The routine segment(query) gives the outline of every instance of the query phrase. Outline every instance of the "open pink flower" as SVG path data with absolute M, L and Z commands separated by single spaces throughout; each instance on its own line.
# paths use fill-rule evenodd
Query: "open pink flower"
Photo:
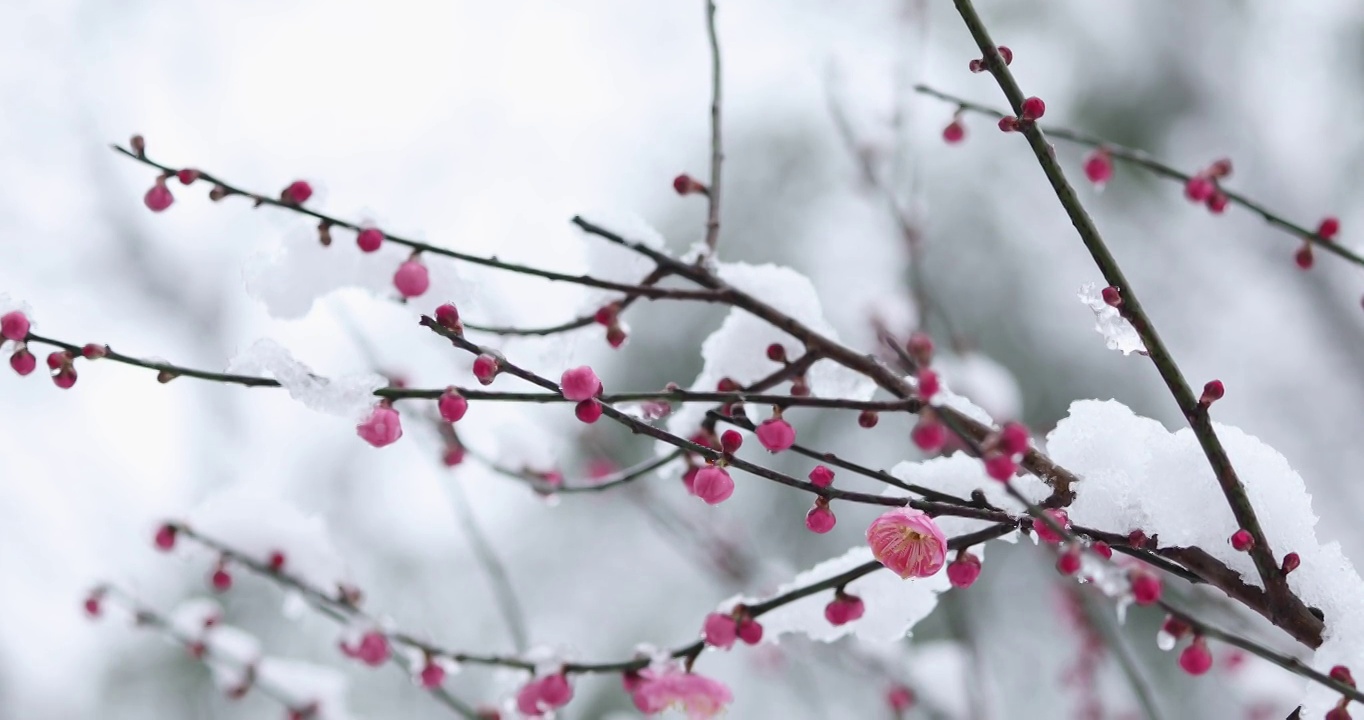
M 906 507 L 889 510 L 872 522 L 867 531 L 867 539 L 875 558 L 902 578 L 932 576 L 944 566 L 947 547 L 945 536 L 929 516 L 921 511 Z
M 566 370 L 561 377 L 561 392 L 566 399 L 577 402 L 591 399 L 602 391 L 602 383 L 593 370 L 588 365 Z
M 672 667 L 659 672 L 648 669 L 640 672 L 638 681 L 633 683 L 632 697 L 636 707 L 641 712 L 652 715 L 671 709 L 683 711 L 689 720 L 707 720 L 722 712 L 733 699 L 732 693 L 724 684 L 709 678 Z
M 383 447 L 397 441 L 402 435 L 402 429 L 398 412 L 387 405 L 381 404 L 375 406 L 369 417 L 357 426 L 357 434 L 368 443 L 375 447 Z

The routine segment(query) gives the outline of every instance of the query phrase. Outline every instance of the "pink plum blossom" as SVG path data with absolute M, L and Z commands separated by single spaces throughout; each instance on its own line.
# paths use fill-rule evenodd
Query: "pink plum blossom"
M 402 434 L 401 422 L 398 412 L 388 405 L 382 403 L 374 407 L 369 417 L 357 426 L 357 434 L 368 443 L 377 448 L 389 445 L 401 438 Z
M 942 532 L 928 515 L 921 511 L 906 507 L 889 510 L 872 522 L 867 531 L 867 539 L 875 558 L 902 578 L 933 576 L 944 566 L 947 548 L 946 540 Z
M 724 684 L 712 679 L 673 667 L 660 672 L 647 669 L 639 673 L 637 681 L 633 682 L 632 698 L 638 711 L 651 715 L 671 709 L 683 711 L 689 720 L 707 720 L 721 713 L 733 699 L 732 693 Z

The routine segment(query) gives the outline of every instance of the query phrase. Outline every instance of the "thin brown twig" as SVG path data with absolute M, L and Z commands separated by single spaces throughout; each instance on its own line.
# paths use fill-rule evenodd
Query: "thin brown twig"
M 710 180 L 706 195 L 708 203 L 705 242 L 708 253 L 713 255 L 718 243 L 720 224 L 720 204 L 723 154 L 722 141 L 721 103 L 722 93 L 720 49 L 715 22 L 716 8 L 714 0 L 705 0 L 706 8 L 706 23 L 711 59 L 711 80 L 712 94 L 710 110 L 711 133 L 710 146 Z
M 1047 137 L 1057 138 L 1077 145 L 1106 151 L 1111 157 L 1145 169 L 1159 176 L 1185 183 L 1189 182 L 1195 175 L 1182 171 L 1142 150 L 1128 147 L 1083 132 L 1041 123 L 1041 128 Z M 1364 257 L 1332 239 L 1324 238 L 1316 232 L 1292 221 L 1244 195 L 1225 189 L 1219 185 L 1219 190 L 1231 203 L 1242 207 L 1257 215 L 1270 225 L 1357 265 L 1364 266 Z M 1007 116 L 1003 112 L 991 107 L 972 102 L 921 84 L 914 87 L 915 91 L 955 105 L 963 110 L 998 119 Z

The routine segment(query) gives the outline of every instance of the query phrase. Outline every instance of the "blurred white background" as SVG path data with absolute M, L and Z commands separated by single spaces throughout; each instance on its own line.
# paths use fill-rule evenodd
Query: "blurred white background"
M 314 231 L 304 219 L 206 200 L 206 187 L 172 184 L 176 205 L 155 216 L 140 201 L 154 174 L 107 148 L 141 132 L 154 159 L 204 169 L 267 194 L 302 176 L 323 188 L 311 205 L 468 252 L 582 270 L 588 243 L 567 222 L 575 214 L 640 215 L 681 252 L 700 237 L 704 202 L 672 193 L 677 172 L 706 176 L 709 75 L 702 0 L 556 2 L 13 0 L 0 5 L 0 289 L 32 304 L 39 333 L 215 370 L 259 337 L 274 337 L 321 373 L 385 370 L 425 387 L 469 382 L 468 364 L 388 299 L 353 290 L 326 296 L 302 319 L 274 320 L 243 289 L 242 269 L 254 254 Z M 670 479 L 643 480 L 635 491 L 546 500 L 471 461 L 450 473 L 415 421 L 400 444 L 378 451 L 360 442 L 348 422 L 311 412 L 281 393 L 180 380 L 161 386 L 149 372 L 107 363 L 86 365 L 73 391 L 0 373 L 0 719 L 250 718 L 283 714 L 260 697 L 230 703 L 183 652 L 122 624 L 87 622 L 79 603 L 92 583 L 113 579 L 162 609 L 204 592 L 203 566 L 156 555 L 149 539 L 157 523 L 232 485 L 265 485 L 326 520 L 372 607 L 449 646 L 502 652 L 514 649 L 452 503 L 467 503 L 508 565 L 534 641 L 598 660 L 628 656 L 638 641 L 673 646 L 693 639 L 704 614 L 728 595 L 763 589 L 856 543 L 871 511 L 847 508 L 835 533 L 815 537 L 802 528 L 807 499 L 753 482 L 709 513 Z M 960 147 L 939 140 L 953 108 L 903 90 L 917 82 L 1000 106 L 992 79 L 965 71 L 976 49 L 948 4 L 910 0 L 720 0 L 727 148 L 722 257 L 790 265 L 812 277 L 844 339 L 871 350 L 870 313 L 905 303 L 908 259 L 884 205 L 863 184 L 827 113 L 829 90 L 922 217 L 928 278 L 964 339 L 1017 375 L 1027 423 L 1045 431 L 1076 398 L 1116 398 L 1177 428 L 1177 414 L 1149 362 L 1106 351 L 1075 291 L 1099 277 L 1023 143 L 975 117 Z M 1191 171 L 1225 155 L 1236 162 L 1231 185 L 1307 226 L 1330 213 L 1342 218 L 1342 242 L 1359 247 L 1364 6 L 1351 2 L 982 2 L 978 4 L 1026 91 L 1047 100 L 1047 120 L 1140 147 Z M 1229 389 L 1218 416 L 1279 448 L 1314 490 L 1321 534 L 1364 560 L 1358 483 L 1364 271 L 1323 254 L 1309 273 L 1293 266 L 1296 242 L 1235 207 L 1219 218 L 1183 200 L 1180 187 L 1120 166 L 1105 192 L 1080 191 L 1192 383 L 1218 376 Z M 970 656 L 979 717 L 1082 717 L 1085 696 L 1061 677 L 1082 655 L 1045 557 L 1022 546 L 994 552 L 979 586 L 953 595 L 914 635 L 930 649 L 882 648 L 897 676 L 964 700 L 933 653 L 954 646 Z M 830 648 L 798 642 L 704 656 L 700 668 L 735 689 L 734 718 L 883 718 L 885 678 L 846 664 Z M 614 389 L 649 389 L 696 376 L 699 342 L 720 320 L 715 311 L 663 304 L 631 310 L 632 342 L 612 353 L 592 326 L 565 345 L 506 342 L 508 356 L 592 361 Z M 400 675 L 344 661 L 326 620 L 285 618 L 279 591 L 244 577 L 225 599 L 229 621 L 261 635 L 270 653 L 331 663 L 351 675 L 350 707 L 357 718 L 425 718 L 446 714 Z M 605 422 L 587 431 L 555 407 L 473 408 L 471 443 L 508 458 L 546 457 L 573 475 L 602 455 L 627 464 L 652 451 Z M 1136 613 L 1124 630 L 1168 717 L 1247 717 L 1254 702 L 1233 670 L 1194 682 L 1153 646 L 1156 617 Z M 525 324 L 566 319 L 586 301 L 572 290 L 470 270 L 468 319 Z M 851 417 L 830 416 L 801 427 L 818 444 L 884 468 L 913 456 L 903 423 L 860 432 Z M 742 584 L 722 579 L 690 539 L 661 530 L 656 512 L 682 514 L 769 561 Z M 632 717 L 616 677 L 582 680 L 567 718 Z M 517 679 L 469 668 L 449 688 L 474 704 L 501 700 Z M 1130 717 L 1135 707 L 1110 659 L 1102 662 L 1104 717 Z M 1081 151 L 1057 148 L 1079 184 Z M 1282 718 L 1294 702 L 1276 695 L 1269 706 Z

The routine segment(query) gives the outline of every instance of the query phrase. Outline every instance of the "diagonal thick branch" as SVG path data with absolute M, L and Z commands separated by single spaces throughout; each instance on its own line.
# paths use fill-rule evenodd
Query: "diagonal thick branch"
M 1021 122 L 1020 127 L 1059 200 L 1107 283 L 1120 291 L 1123 299 L 1123 314 L 1135 327 L 1159 373 L 1198 440 L 1238 524 L 1252 535 L 1255 544 L 1250 553 L 1269 596 L 1273 618 L 1277 624 L 1310 614 L 1305 605 L 1293 595 L 1274 557 L 1272 550 L 1244 488 L 1214 429 L 1206 407 L 1201 406 L 1174 359 L 1145 312 L 1135 292 L 1067 179 L 1041 129 L 1034 122 Z M 1024 96 L 970 0 L 954 0 L 955 5 L 1003 92 L 1017 115 L 1022 117 Z

